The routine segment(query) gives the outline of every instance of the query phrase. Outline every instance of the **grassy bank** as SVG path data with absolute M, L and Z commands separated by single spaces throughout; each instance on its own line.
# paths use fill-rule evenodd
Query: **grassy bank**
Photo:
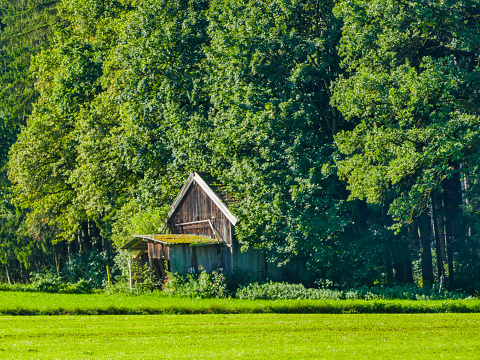
M 136 315 L 159 314 L 231 314 L 284 313 L 307 314 L 322 313 L 326 314 L 359 313 L 480 313 L 480 300 L 404 300 L 256 300 L 222 299 L 196 299 L 169 297 L 155 293 L 136 296 L 123 294 L 107 295 L 102 293 L 94 294 L 58 294 L 11 292 L 0 292 L 0 315 L 90 315 L 115 314 Z
M 480 324 L 480 314 L 414 314 L 406 315 L 384 314 L 347 315 L 291 314 L 245 314 L 236 315 L 104 316 L 73 316 L 37 317 L 7 316 L 0 317 L 0 358 L 5 359 L 134 359 L 152 358 L 173 359 L 208 359 L 217 358 L 240 359 L 392 359 L 475 359 L 480 357 L 480 346 L 478 339 Z

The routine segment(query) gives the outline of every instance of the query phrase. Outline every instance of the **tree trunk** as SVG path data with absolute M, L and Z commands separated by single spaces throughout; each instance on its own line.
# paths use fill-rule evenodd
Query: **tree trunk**
M 9 285 L 13 285 L 12 284 L 8 268 L 8 267 L 5 263 L 5 267 L 7 279 Z
M 77 231 L 77 241 L 79 248 L 79 253 L 81 254 L 83 251 L 83 246 L 81 236 L 81 231 L 80 227 Z
M 436 231 L 438 231 L 440 250 L 443 263 L 447 263 L 446 247 L 445 224 L 445 208 L 442 195 L 439 191 L 435 191 L 433 205 L 434 203 L 434 217 L 437 222 Z
M 435 191 L 432 198 L 432 215 L 433 225 L 435 244 L 437 259 L 438 277 L 440 278 L 443 276 L 445 279 L 446 250 L 445 249 L 445 224 L 443 210 L 443 204 L 442 200 L 441 195 L 438 191 Z
M 399 282 L 408 283 L 413 283 L 413 277 L 412 264 L 409 245 L 408 242 L 400 241 L 396 247 L 395 258 L 393 265 L 393 271 L 394 279 Z M 401 235 L 405 235 L 401 239 L 409 239 L 409 235 L 407 231 L 403 230 Z
M 418 217 L 416 221 L 417 225 L 417 229 L 420 245 L 421 258 L 422 266 L 422 276 L 424 287 L 426 283 L 434 284 L 433 270 L 431 249 L 430 240 L 430 218 L 425 210 L 423 214 Z
M 88 221 L 82 222 L 77 232 L 77 238 L 79 246 L 79 253 L 84 253 L 82 252 L 91 250 L 91 244 L 89 234 Z
M 446 224 L 445 228 L 446 232 L 447 250 L 448 278 L 448 285 L 450 289 L 455 288 L 454 259 L 454 253 L 456 249 L 456 242 L 464 238 L 465 231 L 464 226 L 459 218 L 464 200 L 464 197 L 462 191 L 462 181 L 460 173 L 456 173 L 453 177 L 444 181 L 444 198 L 446 217 Z M 455 166 L 460 169 L 459 165 Z
M 89 229 L 89 234 L 93 248 L 95 248 L 101 251 L 105 250 L 103 247 L 102 240 L 100 235 L 100 231 L 95 222 L 91 220 L 88 221 Z
M 385 264 L 387 276 L 388 281 L 389 280 L 394 280 L 395 276 L 395 272 L 394 267 L 392 264 L 392 255 L 390 251 L 391 250 L 387 250 L 385 254 Z
M 67 252 L 68 262 L 71 262 L 72 260 L 72 255 L 74 251 L 73 248 L 73 241 L 68 241 L 67 248 Z

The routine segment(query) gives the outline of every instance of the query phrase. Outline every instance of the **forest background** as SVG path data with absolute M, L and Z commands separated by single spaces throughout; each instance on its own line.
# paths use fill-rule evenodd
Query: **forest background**
M 403 282 L 421 285 L 442 281 L 449 288 L 474 293 L 480 288 L 480 254 L 478 204 L 480 197 L 478 180 L 480 125 L 480 1 L 474 0 L 340 0 L 336 1 L 128 0 L 0 0 L 0 282 L 26 282 L 33 273 L 47 271 L 91 278 L 80 270 L 85 264 L 111 261 L 115 247 L 125 242 L 132 233 L 156 233 L 173 198 L 191 171 L 209 172 L 225 185 L 224 191 L 236 200 L 231 209 L 238 217 L 237 236 L 244 245 L 263 249 L 270 260 L 282 264 L 300 256 L 307 264 L 312 281 L 346 287 Z

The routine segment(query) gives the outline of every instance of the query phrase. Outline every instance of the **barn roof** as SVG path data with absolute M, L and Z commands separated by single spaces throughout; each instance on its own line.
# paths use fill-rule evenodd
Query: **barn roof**
M 214 245 L 219 243 L 218 241 L 205 237 L 196 235 L 184 234 L 168 234 L 166 235 L 133 235 L 135 239 L 125 245 L 124 244 L 124 248 L 135 240 L 141 239 L 145 242 L 155 242 L 164 244 L 168 245 L 179 244 L 188 244 L 191 246 Z M 132 248 L 131 246 L 126 248 Z
M 190 186 L 194 181 L 197 183 L 215 204 L 230 221 L 232 225 L 236 225 L 237 219 L 228 209 L 227 204 L 231 202 L 227 195 L 223 193 L 221 184 L 215 181 L 215 179 L 209 175 L 204 173 L 201 175 L 195 172 L 192 172 L 182 188 L 170 209 L 167 216 L 167 221 L 171 218 L 181 203 L 182 200 L 187 193 Z
M 136 237 L 134 238 L 122 246 L 121 249 L 143 250 L 145 250 L 147 249 L 147 245 L 145 241 L 142 239 L 138 239 L 140 238 Z

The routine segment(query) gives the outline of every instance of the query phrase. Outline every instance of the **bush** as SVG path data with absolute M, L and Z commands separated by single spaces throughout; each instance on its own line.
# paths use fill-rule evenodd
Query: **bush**
M 53 293 L 58 293 L 61 286 L 62 281 L 61 277 L 48 273 L 40 274 L 42 273 L 33 273 L 30 286 L 33 291 Z
M 61 285 L 58 292 L 60 293 L 79 294 L 85 294 L 92 293 L 94 289 L 94 288 L 91 282 L 81 279 L 83 280 L 80 280 L 76 283 L 71 283 L 61 284 Z
M 271 281 L 260 285 L 258 282 L 242 287 L 237 290 L 236 297 L 240 299 L 249 299 L 253 300 L 260 299 L 268 300 L 285 299 L 309 299 L 313 300 L 320 299 L 340 299 L 344 298 L 343 292 L 338 290 L 305 288 L 303 284 L 291 284 L 283 282 L 273 282 Z
M 464 299 L 470 296 L 466 294 L 457 292 L 440 291 L 436 286 L 420 288 L 412 285 L 399 285 L 391 287 L 380 286 L 371 288 L 365 287 L 354 289 L 343 290 L 306 288 L 301 284 L 292 284 L 281 282 L 274 282 L 270 281 L 262 284 L 256 282 L 252 284 L 239 288 L 236 293 L 236 297 L 240 299 L 249 299 L 253 300 L 258 299 L 270 300 L 283 299 L 307 299 L 311 300 L 328 299 L 336 300 L 345 299 L 352 300 L 356 299 L 373 300 L 381 299 L 386 300 L 396 299 L 403 300 L 433 300 L 456 299 Z
M 107 279 L 106 266 L 109 266 L 112 271 L 111 275 L 113 279 L 119 272 L 114 266 L 114 253 L 110 251 L 101 251 L 94 249 L 93 251 L 77 254 L 61 269 L 60 274 L 65 281 L 69 283 L 76 283 L 82 280 L 87 280 L 96 289 L 104 287 L 107 283 Z
M 163 290 L 166 294 L 193 298 L 224 298 L 228 297 L 226 279 L 222 273 L 214 271 L 209 275 L 204 269 L 197 275 L 192 268 L 186 276 L 182 276 L 175 273 L 171 273 L 169 272 L 163 286 Z
M 114 268 L 116 273 L 110 286 L 105 286 L 105 292 L 108 294 L 130 294 L 139 295 L 161 289 L 162 283 L 157 281 L 154 272 L 150 267 L 148 263 L 141 267 L 134 261 L 131 262 L 132 275 L 134 281 L 133 288 L 130 288 L 129 268 L 128 265 L 130 255 L 128 252 L 120 250 L 115 257 L 115 263 Z
M 5 291 L 41 292 L 52 293 L 79 294 L 85 294 L 92 293 L 95 287 L 88 281 L 82 279 L 75 283 L 65 282 L 62 277 L 48 273 L 31 273 L 31 283 L 27 284 L 22 284 L 4 285 L 0 286 L 0 290 Z

